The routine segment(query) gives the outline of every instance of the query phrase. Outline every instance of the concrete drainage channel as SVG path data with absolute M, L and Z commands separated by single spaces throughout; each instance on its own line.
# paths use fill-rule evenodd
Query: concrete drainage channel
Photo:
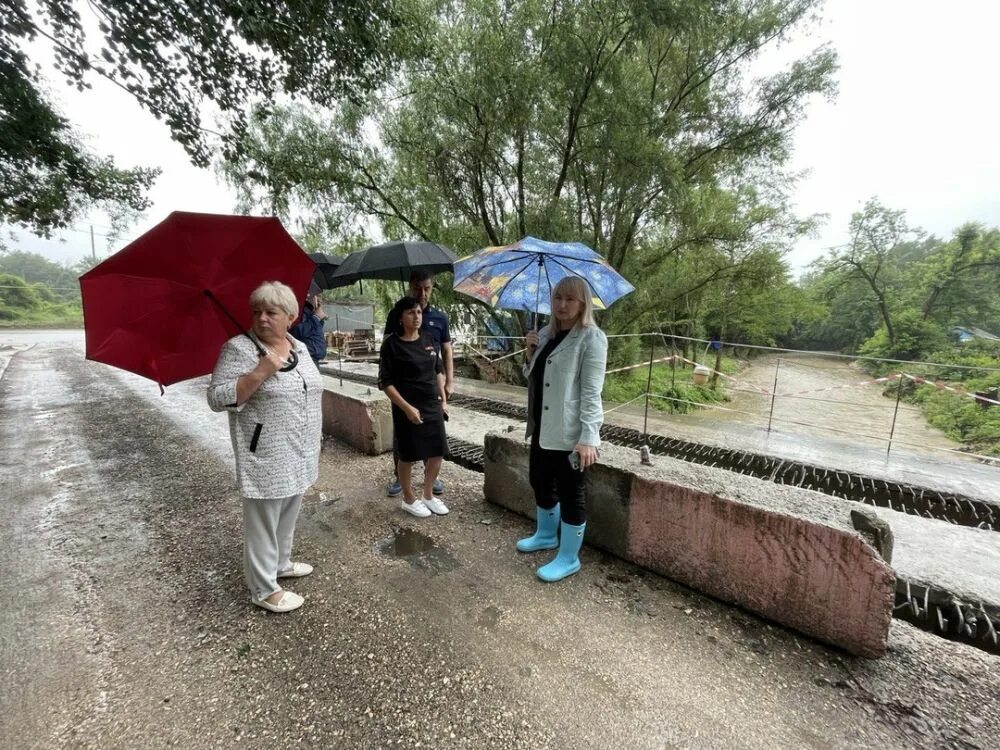
M 601 431 L 602 440 L 625 447 L 637 448 L 646 444 L 652 453 L 817 491 L 828 495 L 965 526 L 1000 531 L 1000 508 L 978 499 L 928 489 L 736 450 L 716 447 L 653 434 L 644 437 L 638 430 L 605 424 Z M 897 577 L 894 616 L 945 638 L 975 646 L 994 654 L 1000 654 L 1000 610 L 987 609 L 982 602 L 963 602 L 950 592 Z M 526 408 L 513 403 L 492 399 L 457 395 L 451 401 L 456 406 L 509 418 L 526 419 Z M 484 470 L 483 446 L 449 436 L 450 460 L 468 469 L 480 472 Z M 356 373 L 344 373 L 345 379 L 377 386 L 377 378 Z

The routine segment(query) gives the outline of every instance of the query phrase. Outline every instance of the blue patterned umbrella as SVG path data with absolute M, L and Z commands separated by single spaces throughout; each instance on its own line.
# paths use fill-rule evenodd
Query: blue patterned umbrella
M 634 290 L 633 286 L 592 249 L 580 243 L 562 243 L 548 242 L 528 236 L 517 242 L 503 247 L 487 247 L 454 263 L 454 289 L 474 297 L 496 308 L 522 310 L 549 315 L 551 288 L 565 276 L 580 276 L 587 282 L 593 294 L 594 307 L 604 309 Z

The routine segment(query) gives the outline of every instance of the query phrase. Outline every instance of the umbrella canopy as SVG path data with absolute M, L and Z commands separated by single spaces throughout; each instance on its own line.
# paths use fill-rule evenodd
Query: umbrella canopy
M 351 253 L 344 261 L 333 276 L 334 286 L 345 286 L 363 279 L 378 279 L 402 281 L 408 281 L 412 271 L 420 269 L 435 273 L 452 270 L 457 256 L 449 249 L 436 243 L 424 242 L 394 241 Z
M 593 294 L 593 304 L 599 309 L 605 309 L 622 297 L 634 290 L 634 286 L 621 276 L 595 251 L 580 243 L 562 243 L 548 242 L 528 236 L 517 242 L 503 247 L 488 247 L 458 261 L 454 268 L 454 289 L 497 308 L 522 310 L 549 315 L 551 288 L 565 276 L 580 276 L 587 282 Z
M 318 252 L 308 254 L 317 266 L 313 276 L 313 281 L 317 289 L 321 290 L 334 288 L 333 276 L 343 261 L 341 257 Z M 314 293 L 312 291 L 313 287 L 310 287 L 310 294 Z
M 299 300 L 304 299 L 316 266 L 274 218 L 176 212 L 80 278 L 85 328 L 87 358 L 133 372 L 166 385 L 211 372 L 224 341 L 249 328 L 253 320 L 248 304 L 250 293 L 264 281 L 280 281 L 291 287 Z

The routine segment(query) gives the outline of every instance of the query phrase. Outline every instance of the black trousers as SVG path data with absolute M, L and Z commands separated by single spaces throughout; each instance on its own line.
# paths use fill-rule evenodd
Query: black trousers
M 532 436 L 529 463 L 529 482 L 534 492 L 537 505 L 545 509 L 550 509 L 558 503 L 561 507 L 561 517 L 564 522 L 571 525 L 583 525 L 586 521 L 586 500 L 585 496 L 586 472 L 573 469 L 568 460 L 571 451 L 546 450 L 540 447 L 537 434 Z

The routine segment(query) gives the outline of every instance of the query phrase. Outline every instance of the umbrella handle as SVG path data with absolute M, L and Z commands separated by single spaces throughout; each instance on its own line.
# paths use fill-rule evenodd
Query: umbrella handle
M 206 289 L 202 291 L 225 315 L 241 333 L 249 339 L 254 345 L 260 356 L 266 356 L 267 352 L 258 341 L 251 336 L 248 332 L 242 329 L 242 327 L 220 301 L 214 295 L 210 290 Z
M 539 305 L 540 289 L 540 285 L 543 263 L 543 259 L 540 254 L 537 262 L 538 268 L 536 283 L 536 296 L 534 312 L 534 330 L 537 334 L 538 328 L 538 323 L 539 313 L 538 309 Z
M 278 370 L 282 372 L 287 372 L 293 370 L 298 365 L 299 359 L 297 353 L 293 347 L 290 351 L 290 355 L 285 365 Z

